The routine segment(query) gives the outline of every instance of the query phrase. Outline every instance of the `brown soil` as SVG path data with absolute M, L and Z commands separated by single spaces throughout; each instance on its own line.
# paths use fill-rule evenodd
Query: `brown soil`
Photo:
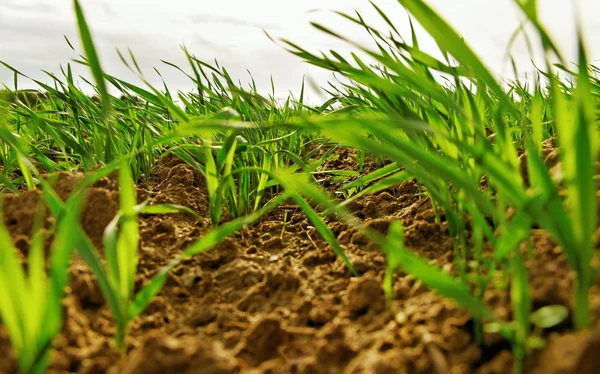
M 65 300 L 67 322 L 55 342 L 51 373 L 429 373 L 511 373 L 513 358 L 508 345 L 492 335 L 486 337 L 487 345 L 481 346 L 474 341 L 471 317 L 453 303 L 436 295 L 410 276 L 397 274 L 391 310 L 387 308 L 381 286 L 386 258 L 363 235 L 338 222 L 328 223 L 362 276 L 353 277 L 295 205 L 285 205 L 204 254 L 185 261 L 173 271 L 162 292 L 132 324 L 123 358 L 113 347 L 114 324 L 89 268 L 79 259 L 72 261 L 72 281 Z M 445 223 L 437 224 L 430 202 L 420 196 L 416 182 L 407 181 L 396 187 L 356 201 L 349 208 L 369 226 L 385 233 L 392 219 L 401 219 L 405 226 L 406 244 L 420 255 L 452 273 L 452 242 Z M 141 241 L 138 288 L 173 257 L 207 232 L 208 219 L 199 222 L 187 215 L 141 216 Z M 529 356 L 527 373 L 599 373 L 600 329 L 574 333 L 568 321 L 546 333 L 547 348 Z M 552 304 L 570 305 L 573 275 L 561 251 L 543 231 L 532 231 L 534 256 L 527 261 L 535 307 Z M 175 158 L 166 158 L 155 167 L 148 183 L 138 187 L 139 200 L 149 198 L 152 203 L 170 202 L 185 205 L 207 218 L 207 194 L 199 173 Z M 119 208 L 116 178 L 105 178 L 91 187 L 82 225 L 96 245 L 100 246 L 103 229 Z M 26 192 L 18 196 L 8 195 L 5 200 L 5 222 L 21 252 L 27 250 L 39 192 Z M 490 289 L 484 297 L 499 317 L 509 319 L 511 314 L 508 292 L 498 287 Z M 0 373 L 12 373 L 16 370 L 6 332 L 0 327 Z M 80 175 L 62 174 L 56 187 L 63 198 L 69 194 Z M 600 288 L 592 289 L 592 305 L 596 322 L 600 316 Z M 348 152 L 340 152 L 341 167 L 355 163 Z

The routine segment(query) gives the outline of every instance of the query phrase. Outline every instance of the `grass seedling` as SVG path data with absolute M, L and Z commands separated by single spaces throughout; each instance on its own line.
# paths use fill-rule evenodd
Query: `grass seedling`
M 531 313 L 531 300 L 529 288 L 529 284 L 526 270 L 522 259 L 520 253 L 514 253 L 511 263 L 512 278 L 510 294 L 513 312 L 514 327 L 513 350 L 515 357 L 515 364 L 514 373 L 519 374 L 524 373 L 524 362 L 528 347 L 530 327 L 529 324 L 529 317 Z
M 283 238 L 288 220 L 288 210 L 285 210 L 284 214 L 284 218 L 283 219 L 281 231 L 279 237 L 280 239 L 284 239 Z
M 105 229 L 104 238 L 104 251 L 106 266 L 102 264 L 101 257 L 87 235 L 76 221 L 71 222 L 70 234 L 77 247 L 78 253 L 90 267 L 97 279 L 98 285 L 112 313 L 116 323 L 116 330 L 115 341 L 118 348 L 123 352 L 128 325 L 137 315 L 130 312 L 131 308 L 139 308 L 139 297 L 133 302 L 134 297 L 133 290 L 139 255 L 139 239 L 138 214 L 145 214 L 191 213 L 190 209 L 171 204 L 161 205 L 136 204 L 135 186 L 125 157 L 120 164 L 119 173 L 120 195 L 120 209 L 116 216 Z M 57 195 L 48 193 L 48 197 L 53 213 L 58 216 L 67 215 L 69 206 L 64 204 Z M 110 173 L 118 164 L 114 164 L 87 177 L 83 186 L 88 186 L 95 180 Z
M 136 210 L 136 199 L 135 188 L 129 167 L 126 163 L 122 163 L 119 173 L 120 199 L 120 209 L 118 213 L 105 229 L 104 236 L 104 252 L 107 265 L 106 273 L 107 279 L 113 298 L 118 300 L 118 310 L 113 310 L 117 325 L 116 341 L 119 348 L 123 348 L 123 343 L 129 321 L 128 312 L 130 301 L 133 295 L 133 290 L 139 257 L 138 253 L 139 241 L 139 233 L 138 218 Z
M 0 216 L 0 239 L 3 244 L 0 248 L 0 287 L 3 291 L 0 295 L 0 317 L 8 333 L 19 367 L 19 372 L 25 374 L 44 373 L 49 365 L 53 339 L 61 331 L 63 318 L 62 301 L 64 290 L 68 283 L 68 271 L 72 250 L 78 244 L 72 228 L 77 225 L 83 195 L 77 190 L 67 202 L 64 214 L 59 217 L 54 229 L 55 238 L 52 242 L 47 263 L 44 254 L 44 234 L 41 228 L 41 215 L 37 220 L 32 236 L 26 267 L 21 264 L 17 250 L 12 243 L 12 239 L 5 226 L 3 216 Z

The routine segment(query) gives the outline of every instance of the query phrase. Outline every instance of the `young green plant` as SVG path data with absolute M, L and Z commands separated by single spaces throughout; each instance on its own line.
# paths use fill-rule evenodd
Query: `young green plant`
M 0 240 L 3 244 L 0 248 L 0 287 L 3 291 L 0 295 L 0 317 L 7 332 L 16 356 L 20 374 L 29 374 L 44 373 L 49 365 L 53 339 L 62 329 L 63 313 L 62 302 L 64 290 L 68 283 L 68 271 L 72 251 L 78 242 L 73 230 L 77 224 L 82 203 L 82 191 L 75 191 L 66 203 L 66 209 L 58 219 L 54 229 L 54 239 L 51 244 L 47 264 L 44 253 L 44 242 L 45 236 L 41 224 L 44 217 L 38 216 L 31 235 L 31 242 L 27 259 L 27 271 L 22 265 L 12 239 L 4 224 L 3 215 L 0 215 Z

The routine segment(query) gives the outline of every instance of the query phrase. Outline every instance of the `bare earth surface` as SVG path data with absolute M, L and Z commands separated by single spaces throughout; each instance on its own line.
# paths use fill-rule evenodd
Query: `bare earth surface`
M 387 309 L 381 285 L 385 267 L 385 256 L 362 235 L 338 222 L 328 222 L 362 276 L 354 279 L 298 208 L 289 203 L 207 252 L 183 263 L 174 270 L 159 297 L 132 324 L 123 358 L 113 347 L 114 323 L 89 269 L 79 258 L 73 261 L 71 285 L 65 298 L 66 320 L 62 334 L 56 339 L 51 373 L 340 373 L 511 373 L 513 360 L 509 346 L 493 335 L 485 336 L 487 344 L 481 347 L 474 340 L 471 317 L 452 302 L 441 298 L 410 276 L 400 273 L 396 278 L 392 308 Z M 350 209 L 368 225 L 385 233 L 393 219 L 401 219 L 405 226 L 406 243 L 412 250 L 452 273 L 453 245 L 446 224 L 436 224 L 430 201 L 420 195 L 416 182 L 411 181 L 352 203 Z M 188 215 L 141 216 L 141 243 L 138 288 L 171 259 L 207 232 L 209 219 L 199 222 Z M 600 332 L 593 330 L 575 333 L 568 321 L 544 334 L 548 347 L 529 356 L 527 373 L 600 373 Z M 541 230 L 533 230 L 534 256 L 527 260 L 534 308 L 552 304 L 570 305 L 573 274 L 562 252 Z M 185 205 L 208 218 L 206 191 L 201 174 L 175 158 L 166 158 L 155 167 L 148 183 L 139 187 L 138 198 L 156 203 L 170 202 Z M 117 179 L 105 178 L 91 187 L 82 225 L 99 248 L 103 231 L 118 209 Z M 26 253 L 39 193 L 34 191 L 5 197 L 5 222 L 21 252 Z M 509 319 L 511 312 L 507 289 L 491 289 L 484 296 L 499 317 Z M 5 331 L 0 327 L 0 374 L 17 372 Z M 80 176 L 62 174 L 56 188 L 63 199 L 70 192 Z M 355 158 L 343 150 L 334 168 L 355 168 Z M 596 284 L 590 296 L 596 322 L 600 316 L 600 290 Z

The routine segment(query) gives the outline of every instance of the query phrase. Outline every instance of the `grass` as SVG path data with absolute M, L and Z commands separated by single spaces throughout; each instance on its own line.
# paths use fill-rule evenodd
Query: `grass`
M 533 83 L 510 82 L 508 89 L 501 85 L 459 34 L 422 0 L 398 0 L 437 42 L 444 60 L 437 59 L 421 49 L 413 28 L 408 44 L 382 10 L 372 4 L 389 29 L 380 31 L 368 25 L 360 14 L 338 14 L 372 36 L 376 49 L 364 47 L 320 24 L 314 27 L 353 45 L 358 53 L 345 57 L 336 52 L 313 53 L 291 41 L 282 41 L 289 51 L 309 63 L 334 72 L 346 79 L 325 90 L 331 97 L 320 107 L 304 103 L 304 83 L 297 99 L 292 96 L 282 104 L 273 97 L 260 95 L 253 80 L 247 88 L 234 81 L 224 67 L 202 61 L 184 48 L 191 73 L 165 60 L 165 66 L 185 74 L 195 85 L 193 93 L 171 92 L 166 83 L 159 89 L 143 76 L 133 53 L 118 53 L 123 61 L 146 85 L 139 87 L 104 72 L 82 9 L 77 0 L 73 2 L 84 53 L 75 63 L 90 67 L 97 97 L 88 97 L 77 85 L 69 64 L 62 68 L 63 78 L 47 73 L 52 85 L 37 81 L 41 94 L 17 89 L 22 72 L 2 62 L 15 75 L 14 88 L 0 92 L 0 185 L 13 193 L 41 188 L 50 211 L 58 220 L 46 271 L 38 229 L 34 234 L 26 272 L 14 247 L 6 246 L 0 250 L 0 285 L 15 285 L 0 300 L 0 318 L 8 332 L 22 373 L 44 372 L 53 337 L 60 331 L 63 290 L 68 283 L 67 270 L 71 254 L 75 249 L 92 270 L 116 322 L 116 347 L 123 350 L 128 326 L 160 291 L 170 270 L 186 258 L 209 250 L 222 240 L 291 198 L 354 275 L 359 274 L 326 223 L 328 214 L 362 230 L 361 221 L 346 209 L 353 200 L 415 178 L 435 208 L 437 222 L 446 221 L 453 241 L 455 273 L 449 274 L 420 258 L 405 245 L 401 222 L 392 223 L 386 236 L 366 230 L 365 234 L 385 252 L 388 267 L 383 286 L 389 301 L 396 271 L 412 274 L 430 288 L 462 305 L 475 319 L 473 334 L 480 339 L 485 332 L 499 332 L 513 345 L 516 372 L 522 372 L 526 355 L 540 346 L 541 330 L 560 324 L 570 313 L 564 306 L 548 305 L 534 311 L 529 290 L 529 281 L 520 245 L 529 241 L 531 228 L 542 228 L 559 244 L 575 273 L 571 320 L 577 330 L 593 325 L 588 295 L 596 274 L 591 262 L 596 248 L 597 211 L 598 99 L 600 80 L 593 75 L 598 70 L 589 65 L 581 33 L 577 33 L 578 57 L 576 70 L 570 70 L 538 18 L 535 0 L 517 2 L 546 52 L 546 65 Z M 147 178 L 158 159 L 172 153 L 203 174 L 209 198 L 210 231 L 162 269 L 137 294 L 133 292 L 139 254 L 138 214 L 194 213 L 184 206 L 137 204 L 134 184 Z M 104 259 L 78 224 L 82 190 L 95 180 L 119 169 L 120 210 L 104 234 Z M 321 190 L 316 182 L 322 167 L 340 145 L 353 147 L 361 154 L 389 163 L 346 184 L 335 199 Z M 509 279 L 513 321 L 498 320 L 482 297 L 497 276 Z M 88 176 L 70 199 L 63 203 L 43 176 L 48 173 L 79 170 Z M 557 139 L 562 174 L 558 179 L 543 161 L 542 145 L 546 139 Z M 361 173 L 336 170 L 324 171 L 341 179 Z M 520 154 L 526 154 L 526 173 L 522 175 Z M 0 225 L 0 234 L 8 244 L 10 234 Z M 571 85 L 558 77 L 566 73 L 573 77 Z M 108 85 L 119 91 L 120 97 L 109 95 Z M 36 309 L 24 300 L 40 300 Z M 486 245 L 493 249 L 491 256 L 483 252 Z M 233 218 L 222 223 L 225 211 Z
M 44 245 L 45 233 L 42 229 L 42 221 L 44 210 L 38 212 L 27 260 L 26 271 L 17 254 L 17 250 L 12 244 L 12 239 L 3 222 L 0 222 L 0 239 L 5 243 L 0 250 L 0 285 L 4 291 L 0 299 L 0 317 L 7 331 L 17 358 L 20 371 L 24 373 L 43 373 L 49 362 L 52 342 L 56 334 L 60 332 L 62 324 L 62 301 L 64 289 L 69 283 L 68 270 L 71 252 L 76 244 L 76 238 L 71 235 L 71 227 L 77 224 L 82 203 L 82 195 L 80 190 L 74 192 L 66 204 L 64 213 L 58 220 L 53 229 L 55 236 L 50 249 L 50 254 L 47 265 L 44 256 Z

